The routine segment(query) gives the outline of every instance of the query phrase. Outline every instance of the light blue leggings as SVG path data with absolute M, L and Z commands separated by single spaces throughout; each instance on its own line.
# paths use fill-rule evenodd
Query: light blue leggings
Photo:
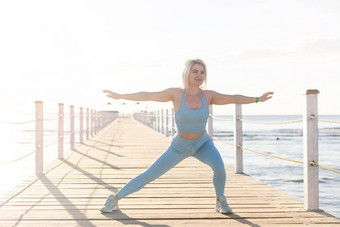
M 148 183 L 158 178 L 186 158 L 192 156 L 211 167 L 213 171 L 213 182 L 215 189 L 216 196 L 222 196 L 224 193 L 226 175 L 223 161 L 219 153 L 208 134 L 204 133 L 200 138 L 193 140 L 184 139 L 178 135 L 176 135 L 168 149 L 145 171 L 131 180 L 116 194 L 120 199 L 143 188 Z

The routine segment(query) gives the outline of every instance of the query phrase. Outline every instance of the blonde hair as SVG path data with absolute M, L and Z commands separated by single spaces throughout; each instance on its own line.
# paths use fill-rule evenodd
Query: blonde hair
M 207 81 L 207 69 L 205 63 L 200 59 L 189 59 L 185 61 L 182 77 L 183 87 L 184 89 L 188 88 L 188 79 L 190 71 L 193 65 L 196 64 L 202 65 L 204 67 L 205 77 L 204 82 L 201 86 L 201 88 L 204 87 L 206 87 Z

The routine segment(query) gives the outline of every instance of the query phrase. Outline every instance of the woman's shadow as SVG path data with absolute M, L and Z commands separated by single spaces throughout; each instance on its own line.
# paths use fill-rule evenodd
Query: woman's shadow
M 149 224 L 149 223 L 134 219 L 125 214 L 120 210 L 118 210 L 111 213 L 103 213 L 101 214 L 109 219 L 115 220 L 123 224 L 128 225 L 136 225 L 150 227 L 148 226 L 166 227 L 170 227 L 169 225 L 151 224 Z

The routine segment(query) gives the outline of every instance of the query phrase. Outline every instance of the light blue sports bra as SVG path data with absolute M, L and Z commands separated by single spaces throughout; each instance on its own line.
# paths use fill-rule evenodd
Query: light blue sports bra
M 202 103 L 201 107 L 197 109 L 191 109 L 186 106 L 185 94 L 184 90 L 183 95 L 181 101 L 180 107 L 176 113 L 175 114 L 175 119 L 178 131 L 182 133 L 199 133 L 205 131 L 206 127 L 207 120 L 209 116 L 209 110 L 204 97 L 203 93 L 200 91 Z

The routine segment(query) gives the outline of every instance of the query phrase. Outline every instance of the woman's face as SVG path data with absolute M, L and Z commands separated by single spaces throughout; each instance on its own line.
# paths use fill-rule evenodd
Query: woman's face
M 188 81 L 189 86 L 200 86 L 204 83 L 205 79 L 205 73 L 204 66 L 203 66 L 199 64 L 194 64 L 191 69 L 189 74 Z

